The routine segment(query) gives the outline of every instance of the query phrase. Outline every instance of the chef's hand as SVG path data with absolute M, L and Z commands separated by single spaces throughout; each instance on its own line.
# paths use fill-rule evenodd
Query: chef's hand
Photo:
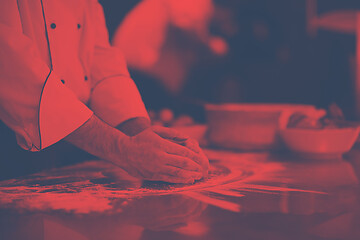
M 169 134 L 169 131 L 164 129 L 160 130 L 158 129 L 154 131 L 151 127 L 142 132 L 126 139 L 123 138 L 119 139 L 118 145 L 116 148 L 115 155 L 112 154 L 111 161 L 134 176 L 146 180 L 171 182 L 172 183 L 191 183 L 204 177 L 203 163 L 204 161 L 203 156 L 187 147 L 165 138 L 161 137 L 160 134 L 164 135 Z
M 141 117 L 130 119 L 120 124 L 117 128 L 129 136 L 134 136 L 138 134 L 146 129 L 151 127 L 156 134 L 164 138 L 184 146 L 200 155 L 195 161 L 201 166 L 204 177 L 207 177 L 208 173 L 209 166 L 209 162 L 207 158 L 199 146 L 197 141 L 173 129 L 159 126 L 153 126 L 152 128 L 150 122 L 147 118 Z
M 208 173 L 209 165 L 209 161 L 208 159 L 201 149 L 197 141 L 178 131 L 174 129 L 164 127 L 160 126 L 153 126 L 152 128 L 155 133 L 156 133 L 163 138 L 167 139 L 186 147 L 194 152 L 198 154 L 198 159 L 197 157 L 196 162 L 200 165 L 201 165 L 204 177 L 207 177 Z
M 127 136 L 119 130 L 108 125 L 93 115 L 88 121 L 64 139 L 78 147 L 102 159 L 105 159 L 122 168 L 132 175 L 136 177 L 148 180 L 172 182 L 173 183 L 190 183 L 205 176 L 203 167 L 204 161 L 202 154 L 195 151 L 196 145 L 190 141 L 185 144 L 180 144 L 168 139 L 163 138 L 166 136 L 171 136 L 169 130 L 155 130 L 148 128 L 134 136 Z

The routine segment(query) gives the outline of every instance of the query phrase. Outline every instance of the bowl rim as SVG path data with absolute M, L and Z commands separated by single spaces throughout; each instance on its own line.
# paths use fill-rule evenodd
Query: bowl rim
M 295 107 L 302 108 L 306 108 L 310 110 L 315 110 L 316 106 L 315 105 L 307 104 L 302 104 L 282 103 L 224 103 L 220 104 L 205 104 L 204 106 L 206 111 L 218 111 L 239 112 L 280 112 L 286 110 L 293 110 L 291 109 Z M 294 111 L 296 110 L 295 108 Z
M 314 132 L 318 133 L 323 132 L 321 133 L 328 132 L 351 132 L 351 131 L 360 133 L 360 126 L 357 127 L 353 126 L 347 126 L 349 127 L 331 128 L 324 128 L 320 129 L 312 128 L 287 128 L 279 129 L 279 132 L 294 132 L 292 133 L 299 132 L 305 132 L 309 133 L 311 132 L 316 133 Z

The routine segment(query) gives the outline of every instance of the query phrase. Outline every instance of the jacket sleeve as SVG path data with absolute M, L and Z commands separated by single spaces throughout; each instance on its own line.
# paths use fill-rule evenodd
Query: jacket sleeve
M 56 73 L 51 70 L 51 64 L 42 58 L 39 51 L 31 37 L 25 33 L 19 12 L 19 8 L 16 1 L 4 1 L 0 11 L 0 119 L 14 131 L 17 137 L 18 144 L 25 149 L 33 151 L 37 151 L 47 147 L 55 143 L 66 136 L 86 122 L 92 116 L 92 111 L 81 102 L 77 98 L 74 93 L 62 84 Z
M 116 126 L 128 119 L 139 117 L 143 117 L 148 118 L 148 115 L 138 90 L 134 82 L 131 78 L 127 69 L 126 62 L 121 51 L 117 48 L 110 45 L 102 7 L 97 1 L 93 1 L 94 6 L 92 9 L 92 15 L 96 33 L 96 39 L 92 66 L 90 71 L 92 80 L 92 91 L 90 99 L 90 107 L 98 117 L 112 126 Z

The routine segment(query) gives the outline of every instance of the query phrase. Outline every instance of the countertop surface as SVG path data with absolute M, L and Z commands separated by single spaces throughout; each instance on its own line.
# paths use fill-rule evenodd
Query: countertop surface
M 189 185 L 142 182 L 113 167 L 105 161 L 89 161 L 32 175 L 0 182 L 0 239 L 72 240 L 93 239 L 109 240 L 122 239 L 205 239 L 210 240 L 229 239 L 360 239 L 360 208 L 358 174 L 360 174 L 360 150 L 354 149 L 342 159 L 332 160 L 305 160 L 287 153 L 277 154 L 265 152 L 249 153 L 210 149 L 204 150 L 211 161 L 211 172 L 208 180 Z

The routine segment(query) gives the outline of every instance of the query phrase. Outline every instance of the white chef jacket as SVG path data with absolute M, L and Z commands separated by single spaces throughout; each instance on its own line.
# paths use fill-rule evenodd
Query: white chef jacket
M 16 133 L 18 143 L 21 147 L 33 151 L 37 151 L 55 143 L 75 130 L 87 121 L 94 114 L 110 125 L 115 126 L 128 119 L 136 117 L 148 117 L 147 113 L 138 91 L 128 72 L 124 58 L 118 49 L 110 46 L 102 8 L 96 0 L 7 0 L 1 2 L 0 15 L 0 119 Z

